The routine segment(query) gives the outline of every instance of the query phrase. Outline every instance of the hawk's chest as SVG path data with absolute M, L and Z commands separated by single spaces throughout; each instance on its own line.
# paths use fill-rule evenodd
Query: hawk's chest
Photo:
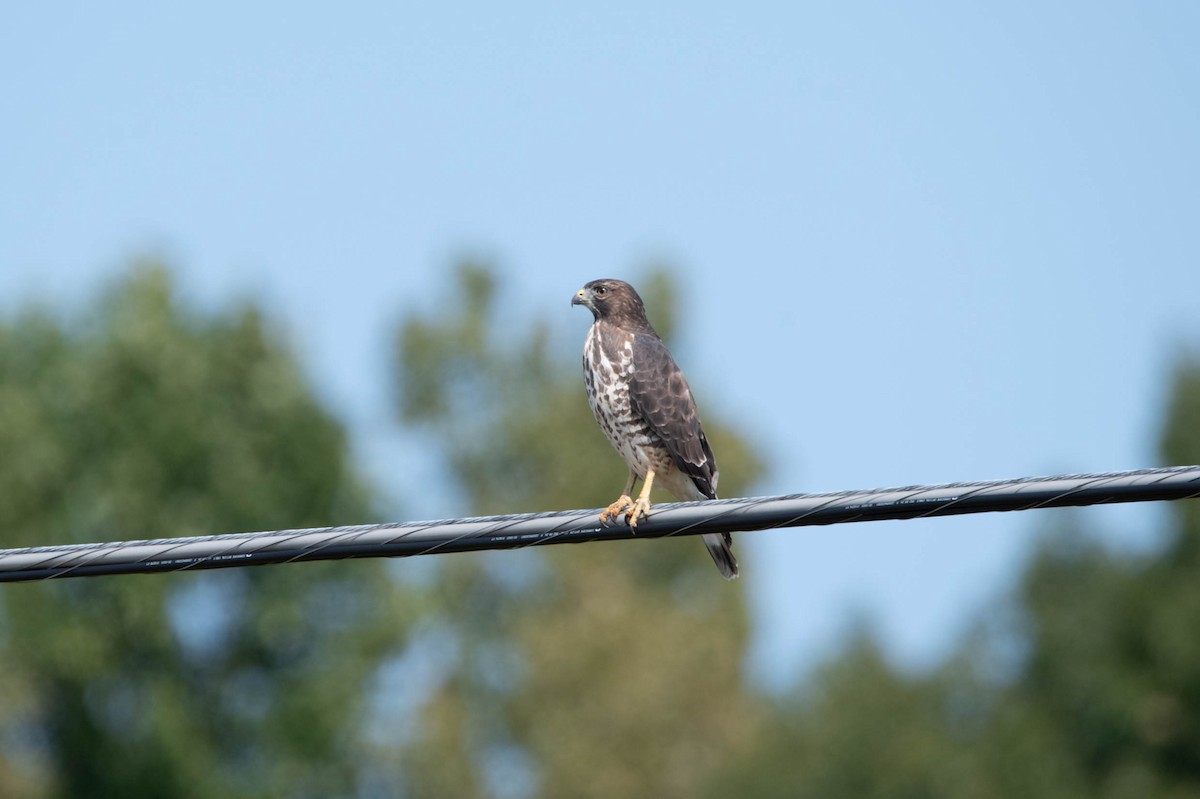
M 633 411 L 630 399 L 630 383 L 635 371 L 633 353 L 634 342 L 633 336 L 616 331 L 600 329 L 600 325 L 594 324 L 589 331 L 584 345 L 583 362 L 587 397 L 596 420 L 610 442 L 632 468 L 644 474 L 645 468 L 659 459 L 657 455 L 662 446 L 648 423 Z
M 584 346 L 583 359 L 586 391 L 590 405 L 602 427 L 608 422 L 630 415 L 629 382 L 633 372 L 633 341 L 631 336 L 619 336 L 601 331 L 598 325 L 593 325 L 589 330 Z

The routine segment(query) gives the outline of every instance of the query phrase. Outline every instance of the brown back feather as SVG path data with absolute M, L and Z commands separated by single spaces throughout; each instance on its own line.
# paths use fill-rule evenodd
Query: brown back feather
M 711 500 L 716 498 L 717 469 L 714 456 L 701 424 L 695 402 L 685 377 L 662 340 L 652 330 L 635 336 L 633 350 L 634 367 L 629 394 L 633 411 L 649 423 L 667 448 L 678 468 L 690 476 L 700 491 Z

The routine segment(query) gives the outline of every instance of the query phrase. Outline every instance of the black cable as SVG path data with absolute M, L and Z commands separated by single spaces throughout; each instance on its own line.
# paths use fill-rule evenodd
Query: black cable
M 0 550 L 0 583 L 56 578 L 204 569 L 360 557 L 407 556 L 602 540 L 645 538 L 974 513 L 1127 502 L 1174 500 L 1200 496 L 1200 465 L 1133 471 L 853 491 L 654 505 L 653 512 L 632 531 L 624 524 L 600 525 L 597 509 L 419 522 L 392 523 L 151 540 L 53 546 Z

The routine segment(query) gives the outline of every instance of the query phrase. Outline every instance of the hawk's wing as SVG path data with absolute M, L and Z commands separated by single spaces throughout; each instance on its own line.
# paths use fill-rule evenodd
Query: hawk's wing
M 712 451 L 700 423 L 696 406 L 685 377 L 661 339 L 656 335 L 640 333 L 633 336 L 633 370 L 629 386 L 632 411 L 648 422 L 668 449 L 677 467 L 692 478 L 698 489 L 707 497 L 716 499 L 717 469 Z

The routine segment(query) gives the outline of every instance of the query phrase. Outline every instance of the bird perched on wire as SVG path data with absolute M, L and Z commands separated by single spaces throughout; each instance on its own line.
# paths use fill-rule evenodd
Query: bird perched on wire
M 606 524 L 624 515 L 631 528 L 649 514 L 651 485 L 662 485 L 679 501 L 717 499 L 718 468 L 698 415 L 696 404 L 684 375 L 647 318 L 643 302 L 631 284 L 615 279 L 601 279 L 589 282 L 572 298 L 572 304 L 585 305 L 593 314 L 595 320 L 587 335 L 582 356 L 587 396 L 595 418 L 613 447 L 621 454 L 628 468 L 628 479 L 621 496 L 604 510 L 599 519 Z M 739 574 L 729 533 L 703 535 L 704 544 L 724 577 L 732 580 Z M 644 485 L 636 500 L 630 496 L 638 480 Z

